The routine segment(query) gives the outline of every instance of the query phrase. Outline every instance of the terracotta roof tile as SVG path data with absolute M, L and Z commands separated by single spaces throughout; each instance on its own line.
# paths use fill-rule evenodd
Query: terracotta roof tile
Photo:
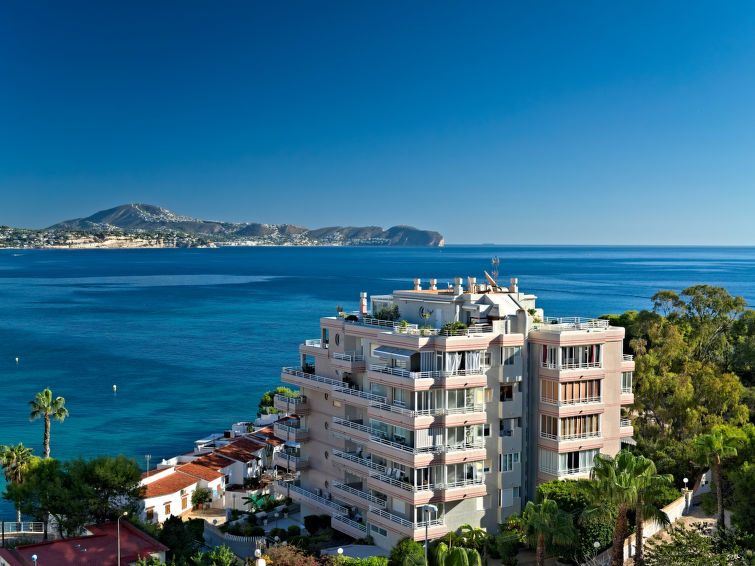
M 253 460 L 257 460 L 260 458 L 254 453 L 264 448 L 265 444 L 246 438 L 239 438 L 239 439 L 227 445 L 217 449 L 215 452 L 216 453 L 240 462 L 247 463 Z
M 233 460 L 225 457 L 215 452 L 212 452 L 193 461 L 192 463 L 196 464 L 218 471 L 233 464 Z
M 208 481 L 214 480 L 223 476 L 223 474 L 215 470 L 194 462 L 178 466 L 177 471 Z
M 175 493 L 190 486 L 198 483 L 198 478 L 179 472 L 175 472 L 165 477 L 158 479 L 150 483 L 146 484 L 144 498 L 156 497 L 165 495 Z

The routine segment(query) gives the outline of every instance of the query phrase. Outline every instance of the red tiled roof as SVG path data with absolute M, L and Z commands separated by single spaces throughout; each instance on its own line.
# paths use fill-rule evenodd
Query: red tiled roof
M 175 472 L 165 477 L 158 479 L 145 485 L 144 498 L 148 498 L 161 496 L 178 492 L 181 490 L 198 483 L 198 478 L 179 472 Z
M 36 554 L 39 565 L 74 566 L 85 564 L 95 564 L 103 566 L 116 566 L 117 558 L 117 528 L 115 522 L 93 525 L 86 527 L 92 534 L 78 537 L 19 546 L 14 550 L 0 549 L 0 556 L 12 566 L 33 566 L 32 555 Z M 152 553 L 168 551 L 167 547 L 127 522 L 122 520 L 120 526 L 121 564 L 128 564 Z
M 216 450 L 215 453 L 220 454 L 224 456 L 240 462 L 247 463 L 253 460 L 257 460 L 260 458 L 254 453 L 264 448 L 265 444 L 246 438 L 240 438 L 233 442 Z
M 276 447 L 284 443 L 283 441 L 275 437 L 273 429 L 270 427 L 265 427 L 258 430 L 254 432 L 249 434 L 252 440 L 258 440 L 272 446 Z
M 191 462 L 178 467 L 177 471 L 208 481 L 214 480 L 223 476 L 223 474 L 215 470 L 197 463 Z
M 192 463 L 196 464 L 218 471 L 233 464 L 233 461 L 215 452 L 212 452 L 193 461 Z

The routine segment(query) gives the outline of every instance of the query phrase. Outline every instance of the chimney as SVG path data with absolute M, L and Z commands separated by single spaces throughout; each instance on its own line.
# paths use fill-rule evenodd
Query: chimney
M 510 281 L 509 292 L 513 293 L 517 293 L 518 291 L 518 278 L 510 278 Z
M 415 279 L 414 280 L 414 289 L 415 291 L 419 291 L 422 289 L 421 286 L 421 279 L 417 279 L 419 278 Z
M 366 315 L 368 311 L 367 308 L 367 293 L 365 292 L 360 292 L 360 307 L 359 311 L 361 315 Z
M 437 279 L 430 279 L 429 284 L 430 282 L 430 290 L 434 290 L 433 291 L 437 290 Z
M 468 292 L 471 293 L 475 293 L 476 279 L 475 277 L 468 277 Z
M 460 277 L 455 277 L 454 280 L 454 295 L 458 295 L 462 294 L 462 278 Z

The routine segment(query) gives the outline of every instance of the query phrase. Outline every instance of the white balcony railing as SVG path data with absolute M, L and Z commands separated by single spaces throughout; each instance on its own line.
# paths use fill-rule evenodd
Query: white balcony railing
M 332 357 L 337 360 L 345 361 L 350 362 L 363 362 L 365 359 L 363 354 L 355 352 L 335 352 Z
M 551 440 L 562 441 L 566 441 L 582 439 L 597 438 L 601 437 L 601 431 L 593 431 L 589 432 L 561 435 L 551 434 L 543 432 L 540 433 L 540 437 Z
M 365 533 L 367 532 L 367 528 L 365 524 L 352 520 L 345 516 L 341 515 L 336 515 L 331 518 L 335 521 L 343 523 L 351 527 L 359 530 Z
M 274 423 L 274 428 L 279 428 L 281 431 L 289 433 L 308 433 L 309 429 L 306 427 L 288 425 L 281 423 Z
M 623 427 L 629 427 L 633 426 L 631 419 L 625 418 L 621 418 L 620 421 L 620 426 Z
M 368 426 L 363 424 L 354 422 L 344 418 L 334 416 L 333 419 L 334 424 L 346 427 L 366 433 L 372 433 L 372 429 Z
M 283 489 L 286 489 L 293 493 L 312 500 L 333 510 L 338 514 L 344 515 L 348 515 L 348 510 L 344 507 L 326 498 L 288 482 L 281 480 L 276 480 L 276 485 Z
M 379 364 L 369 364 L 369 370 L 380 373 L 402 377 L 410 379 L 431 379 L 444 378 L 458 376 L 484 375 L 488 368 L 482 367 L 475 369 L 447 370 L 425 371 L 410 371 L 403 368 L 386 366 Z
M 593 466 L 589 466 L 577 468 L 572 468 L 561 470 L 544 466 L 540 466 L 539 469 L 541 472 L 561 478 L 575 475 L 579 475 L 586 474 L 590 472 Z
M 626 387 L 622 386 L 621 393 L 624 394 L 633 394 L 633 390 L 631 386 L 630 387 Z
M 411 454 L 435 453 L 439 453 L 443 451 L 443 446 L 412 447 L 393 441 L 382 438 L 378 436 L 372 435 L 370 438 L 371 441 Z
M 632 354 L 622 354 L 622 360 L 625 361 L 633 361 L 634 357 Z
M 300 396 L 294 397 L 290 397 L 278 394 L 274 395 L 274 400 L 280 402 L 292 405 L 301 405 L 306 403 L 306 399 L 305 399 Z
M 541 362 L 541 367 L 552 369 L 579 369 L 602 368 L 602 362 L 586 362 L 570 360 L 560 362 L 560 364 L 556 362 Z
M 470 336 L 494 332 L 492 325 L 481 325 L 483 324 L 470 325 L 468 328 L 455 330 L 446 330 L 430 327 L 422 328 L 417 324 L 412 324 L 402 325 L 400 322 L 381 320 L 370 317 L 365 317 L 356 321 L 345 321 L 348 323 L 362 326 L 383 328 L 391 331 L 395 334 L 400 334 L 422 336 L 440 336 L 444 337 L 459 336 Z
M 579 317 L 545 317 L 543 322 L 535 325 L 535 330 L 556 330 L 560 331 L 569 330 L 607 329 L 610 325 L 608 320 Z
M 343 381 L 325 377 L 310 373 L 303 372 L 301 369 L 293 367 L 282 367 L 282 373 L 302 378 L 307 380 L 337 387 L 343 386 Z
M 386 504 L 385 500 L 373 495 L 338 481 L 333 481 L 331 486 L 335 489 L 339 489 L 361 499 L 380 507 L 385 508 Z
M 363 466 L 381 473 L 386 473 L 386 467 L 376 463 L 369 459 L 363 458 L 355 454 L 350 453 L 338 450 L 333 450 L 332 452 L 334 457 L 342 459 L 358 465 Z
M 324 345 L 321 339 L 309 339 L 305 341 L 305 346 L 309 347 L 322 348 L 327 349 L 328 345 L 326 342 Z
M 404 527 L 415 529 L 424 528 L 426 525 L 431 526 L 440 526 L 444 525 L 443 519 L 432 519 L 428 521 L 421 521 L 413 522 L 405 518 L 376 507 L 369 507 L 369 511 L 381 517 Z
M 569 406 L 602 403 L 602 397 L 598 396 L 596 397 L 589 397 L 567 400 L 562 400 L 552 399 L 541 397 L 540 401 L 544 404 L 552 405 L 557 406 Z
M 44 533 L 44 522 L 27 522 L 5 521 L 4 530 L 5 535 L 6 534 L 35 533 Z
M 385 403 L 387 399 L 383 396 L 376 395 L 371 393 L 355 389 L 350 388 L 345 386 L 341 383 L 333 388 L 334 392 L 345 394 L 363 399 L 372 402 Z

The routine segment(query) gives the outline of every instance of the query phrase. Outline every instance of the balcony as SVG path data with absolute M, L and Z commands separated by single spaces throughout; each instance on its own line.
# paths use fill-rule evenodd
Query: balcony
M 592 330 L 606 330 L 610 325 L 609 320 L 579 317 L 545 317 L 543 323 L 538 323 L 533 326 L 533 330 L 547 332 L 577 331 Z
M 286 482 L 282 480 L 276 480 L 274 484 L 274 490 L 276 494 L 286 496 L 303 505 L 316 508 L 322 512 L 331 515 L 348 515 L 348 509 L 332 501 L 326 497 L 300 487 L 290 482 Z
M 484 367 L 472 370 L 438 371 L 411 371 L 397 367 L 392 367 L 379 364 L 369 364 L 368 369 L 371 375 L 367 375 L 370 380 L 392 386 L 400 387 L 410 390 L 426 390 L 430 388 L 439 386 L 448 388 L 461 387 L 473 387 L 478 386 L 483 387 L 487 385 L 487 377 L 485 373 L 488 369 Z
M 366 538 L 367 534 L 367 528 L 365 524 L 353 520 L 343 515 L 333 515 L 331 518 L 331 526 L 332 528 L 356 539 Z
M 621 367 L 622 371 L 630 371 L 634 370 L 635 366 L 634 361 L 634 356 L 630 354 L 622 354 Z
M 602 362 L 585 362 L 569 360 L 560 363 L 556 362 L 541 362 L 541 367 L 543 368 L 561 370 L 588 369 L 602 369 Z
M 386 469 L 385 466 L 375 463 L 369 458 L 364 458 L 358 453 L 351 453 L 333 449 L 332 454 L 334 458 L 334 463 L 342 467 L 359 475 L 366 477 L 374 472 L 385 473 Z
M 589 439 L 601 438 L 602 434 L 601 431 L 589 431 L 591 432 L 576 433 L 574 434 L 558 435 L 541 432 L 540 434 L 540 438 L 562 442 L 565 441 L 569 441 Z
M 279 451 L 274 453 L 273 463 L 277 466 L 285 468 L 291 472 L 301 471 L 308 467 L 308 459 L 304 457 L 299 457 Z
M 588 397 L 569 400 L 552 399 L 541 397 L 540 402 L 544 404 L 561 407 L 566 407 L 591 404 L 602 404 L 602 399 L 601 395 L 596 397 Z
M 300 354 L 306 354 L 316 356 L 327 356 L 328 348 L 328 342 L 323 343 L 321 339 L 309 339 L 311 340 L 306 340 L 304 344 L 300 344 L 299 348 Z
M 359 507 L 366 508 L 371 505 L 385 509 L 386 503 L 385 499 L 376 496 L 344 483 L 337 481 L 333 481 L 331 485 L 334 495 L 348 503 L 350 503 Z
M 344 385 L 342 381 L 313 374 L 304 372 L 300 368 L 290 367 L 286 367 L 282 369 L 281 379 L 285 383 L 296 385 L 300 387 L 312 389 L 328 393 L 332 392 L 334 387 L 340 387 Z
M 387 398 L 367 392 L 352 388 L 347 387 L 342 383 L 338 383 L 340 384 L 332 388 L 334 400 L 338 400 L 351 405 L 363 408 L 367 408 L 371 402 L 385 403 Z
M 407 536 L 411 537 L 415 540 L 424 540 L 425 534 L 425 528 L 427 525 L 429 532 L 429 538 L 437 538 L 447 533 L 449 529 L 446 526 L 442 518 L 431 519 L 430 521 L 411 521 L 401 516 L 389 512 L 377 507 L 370 507 L 368 513 L 368 519 L 370 523 L 373 523 L 402 536 Z
M 542 467 L 538 468 L 540 472 L 560 479 L 579 476 L 585 476 L 589 474 L 593 466 L 586 466 L 588 467 L 575 468 L 571 468 L 564 470 L 560 470 L 552 468 Z
M 357 321 L 346 321 L 347 324 L 376 328 L 398 335 L 429 337 L 433 336 L 450 337 L 478 336 L 493 333 L 493 329 L 492 325 L 484 325 L 480 324 L 470 325 L 467 329 L 449 330 L 444 330 L 441 328 L 428 327 L 422 328 L 417 324 L 411 324 L 403 325 L 399 322 L 380 320 L 367 316 Z
M 365 358 L 363 354 L 356 352 L 351 351 L 347 352 L 333 352 L 332 359 L 333 366 L 343 370 L 352 372 L 359 371 L 363 371 L 365 368 Z
M 343 438 L 350 439 L 360 442 L 368 442 L 371 434 L 371 430 L 369 426 L 340 417 L 334 416 L 331 431 L 334 434 L 341 435 Z
M 278 422 L 274 423 L 274 432 L 275 436 L 284 441 L 301 442 L 307 440 L 309 437 L 309 429 L 298 426 L 289 425 Z
M 370 451 L 397 462 L 414 467 L 419 467 L 428 465 L 432 461 L 435 454 L 439 454 L 443 450 L 443 446 L 412 447 L 400 442 L 377 436 L 373 434 L 370 438 Z
M 631 420 L 626 418 L 620 418 L 620 429 L 619 433 L 621 437 L 631 437 L 634 432 L 633 425 Z
M 306 398 L 301 396 L 295 397 L 289 397 L 281 395 L 274 395 L 274 408 L 283 413 L 289 414 L 294 413 L 298 415 L 306 415 L 311 412 L 311 408 Z

